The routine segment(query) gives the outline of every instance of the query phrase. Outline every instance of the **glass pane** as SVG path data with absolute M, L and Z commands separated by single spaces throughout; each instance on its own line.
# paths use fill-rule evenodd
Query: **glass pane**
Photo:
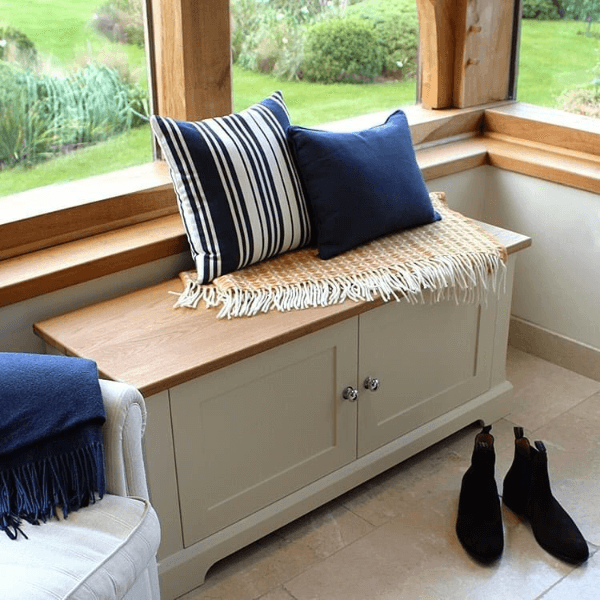
M 148 112 L 148 80 L 145 57 L 142 0 L 44 0 L 3 0 L 0 12 L 0 197 L 36 187 L 113 171 L 152 160 L 151 134 L 146 119 Z
M 532 104 L 557 108 L 600 118 L 600 23 L 600 0 L 524 0 L 517 90 L 518 100 Z
M 231 0 L 232 28 L 234 110 L 239 111 L 266 97 L 276 90 L 282 91 L 294 124 L 309 126 L 386 110 L 416 103 L 418 24 L 415 0 Z

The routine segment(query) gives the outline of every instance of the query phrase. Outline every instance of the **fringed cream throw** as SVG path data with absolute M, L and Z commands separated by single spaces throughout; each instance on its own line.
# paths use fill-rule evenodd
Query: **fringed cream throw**
M 251 316 L 272 310 L 285 311 L 332 305 L 348 300 L 369 301 L 380 298 L 386 301 L 404 299 L 411 303 L 437 302 L 448 299 L 466 303 L 485 302 L 489 291 L 498 292 L 504 284 L 506 250 L 496 239 L 464 216 L 448 208 L 444 193 L 430 193 L 434 207 L 443 216 L 441 221 L 382 237 L 328 260 L 319 259 L 315 247 L 297 250 L 220 277 L 209 284 L 202 285 L 197 282 L 194 270 L 180 274 L 185 287 L 174 307 L 196 307 L 201 300 L 208 307 L 221 307 L 216 317 L 225 318 Z

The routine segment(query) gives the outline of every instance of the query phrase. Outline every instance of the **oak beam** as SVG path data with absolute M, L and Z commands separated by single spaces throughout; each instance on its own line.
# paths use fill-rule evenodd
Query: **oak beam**
M 424 108 L 435 109 L 451 108 L 453 104 L 455 49 L 455 22 L 457 0 L 417 0 L 420 33 L 419 46 L 421 65 L 421 101 Z
M 151 0 L 154 47 L 156 62 L 155 82 L 156 86 L 155 113 L 182 120 L 195 120 L 232 113 L 232 85 L 229 0 L 213 0 L 209 2 L 196 0 Z
M 455 18 L 455 40 L 454 93 L 453 104 L 456 109 L 509 99 L 512 53 L 512 42 L 515 4 L 513 0 L 457 0 Z
M 515 5 L 519 0 L 417 0 L 420 34 L 421 72 L 421 100 L 424 107 L 434 109 L 471 107 L 510 99 L 512 87 L 512 71 L 513 36 Z

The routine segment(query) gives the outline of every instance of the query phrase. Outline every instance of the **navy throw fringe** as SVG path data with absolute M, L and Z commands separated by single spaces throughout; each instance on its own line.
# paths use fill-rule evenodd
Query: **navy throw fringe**
M 0 499 L 0 531 L 4 531 L 10 539 L 16 540 L 19 533 L 26 537 L 21 527 L 23 520 L 36 526 L 56 516 L 59 508 L 66 519 L 71 512 L 93 503 L 105 493 L 104 457 L 101 428 L 105 418 L 95 363 L 82 359 L 41 355 L 10 355 L 0 353 L 0 420 Z M 45 383 L 42 376 L 55 377 L 52 381 Z

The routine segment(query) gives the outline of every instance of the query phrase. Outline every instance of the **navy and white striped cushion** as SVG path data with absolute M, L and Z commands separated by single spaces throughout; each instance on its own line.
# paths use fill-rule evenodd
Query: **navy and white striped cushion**
M 281 91 L 237 114 L 194 122 L 184 122 L 153 115 L 149 120 L 168 163 L 182 218 L 201 283 L 207 283 L 219 276 L 307 244 L 311 237 L 309 216 L 299 177 L 286 138 L 289 115 Z

